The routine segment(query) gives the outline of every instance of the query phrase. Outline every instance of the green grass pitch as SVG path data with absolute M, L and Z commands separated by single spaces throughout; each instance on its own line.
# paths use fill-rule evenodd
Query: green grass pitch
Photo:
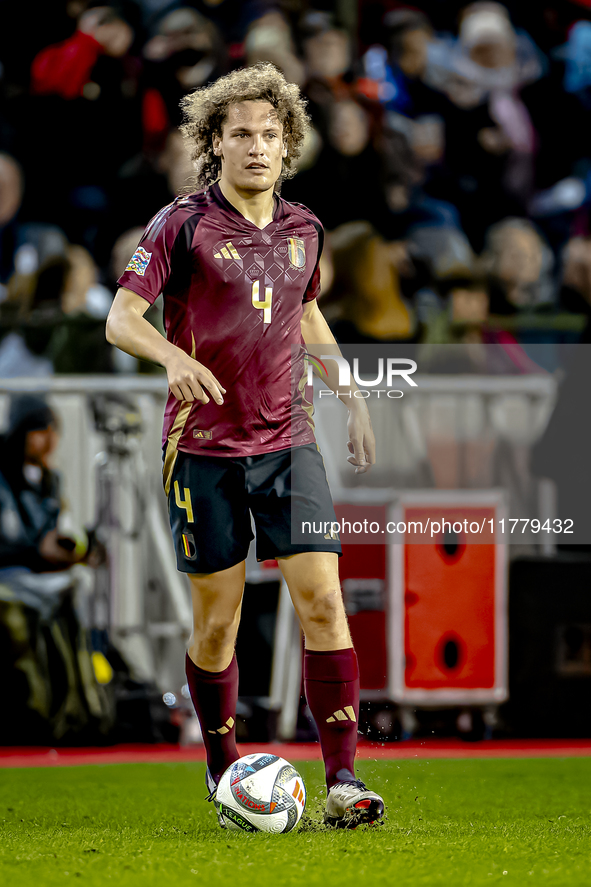
M 343 885 L 406 887 L 421 885 L 591 885 L 591 758 L 505 759 L 361 761 L 360 775 L 385 796 L 388 810 L 384 826 L 333 832 L 320 827 L 323 795 L 320 763 L 296 763 L 308 787 L 308 805 L 302 827 L 296 832 L 278 836 L 225 833 L 217 827 L 211 805 L 204 803 L 204 764 L 135 764 L 0 770 L 0 884 L 10 887 L 54 887 L 78 883 L 94 887 L 108 883 L 124 887 L 184 887 L 188 885 L 295 885 L 299 887 Z

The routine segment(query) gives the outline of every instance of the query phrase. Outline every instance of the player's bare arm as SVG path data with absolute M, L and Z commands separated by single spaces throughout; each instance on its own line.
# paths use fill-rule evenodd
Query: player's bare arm
M 350 396 L 341 395 L 340 399 L 347 406 L 349 413 L 347 427 L 349 440 L 348 447 L 351 454 L 347 459 L 355 468 L 355 474 L 366 473 L 375 461 L 375 439 L 367 406 L 364 399 L 354 397 L 354 392 L 359 389 L 351 377 L 349 389 Z M 319 308 L 316 299 L 305 304 L 301 324 L 303 339 L 312 354 L 315 350 L 314 346 L 322 343 L 323 354 L 330 353 L 340 356 L 341 352 Z M 335 361 L 327 361 L 328 385 L 333 391 L 338 392 L 338 368 Z
M 117 292 L 107 319 L 106 334 L 108 341 L 124 351 L 136 357 L 159 363 L 166 369 L 169 387 L 174 397 L 181 401 L 208 403 L 210 399 L 208 392 L 218 405 L 223 403 L 223 395 L 227 391 L 207 368 L 162 336 L 159 331 L 143 316 L 149 307 L 149 302 L 137 294 L 126 288 L 120 288 Z

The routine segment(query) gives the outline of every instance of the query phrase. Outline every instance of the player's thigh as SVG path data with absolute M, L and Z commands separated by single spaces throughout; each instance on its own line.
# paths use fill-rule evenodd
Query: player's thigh
M 315 445 L 308 445 L 266 454 L 247 469 L 248 499 L 256 527 L 257 541 L 257 558 L 261 560 L 290 556 L 301 553 L 341 553 L 341 548 L 337 535 L 331 531 L 336 519 L 322 457 Z M 307 525 L 314 528 L 314 534 L 302 533 L 302 528 Z
M 189 574 L 212 574 L 227 570 L 245 560 L 252 537 L 251 520 L 248 507 L 244 470 L 239 461 L 222 457 L 208 457 L 177 452 L 169 481 L 169 516 L 178 569 Z
M 278 563 L 288 586 L 292 600 L 306 636 L 307 647 L 312 648 L 323 645 L 322 641 L 330 640 L 330 645 L 336 648 L 350 646 L 350 638 L 340 585 L 338 569 L 338 556 L 336 552 L 312 551 L 278 558 Z

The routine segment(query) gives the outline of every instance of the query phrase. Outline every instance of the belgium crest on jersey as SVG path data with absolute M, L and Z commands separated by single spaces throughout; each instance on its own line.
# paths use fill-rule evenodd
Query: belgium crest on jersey
M 292 267 L 299 268 L 303 268 L 306 262 L 305 245 L 304 240 L 300 238 L 288 238 L 288 252 L 290 264 Z

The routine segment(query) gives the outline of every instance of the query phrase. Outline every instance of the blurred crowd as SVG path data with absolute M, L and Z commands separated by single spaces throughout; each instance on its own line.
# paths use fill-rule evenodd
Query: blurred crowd
M 104 322 L 117 283 L 148 220 L 176 195 L 191 188 L 191 169 L 179 130 L 181 97 L 234 68 L 270 60 L 305 93 L 313 125 L 295 178 L 283 184 L 282 197 L 309 205 L 329 232 L 323 260 L 322 308 L 340 342 L 588 342 L 591 294 L 591 1 L 567 0 L 462 3 L 455 0 L 420 0 L 412 7 L 390 0 L 186 0 L 116 0 L 108 5 L 90 0 L 1 0 L 0 20 L 0 376 L 77 372 L 135 371 L 138 364 L 110 347 L 104 339 Z

